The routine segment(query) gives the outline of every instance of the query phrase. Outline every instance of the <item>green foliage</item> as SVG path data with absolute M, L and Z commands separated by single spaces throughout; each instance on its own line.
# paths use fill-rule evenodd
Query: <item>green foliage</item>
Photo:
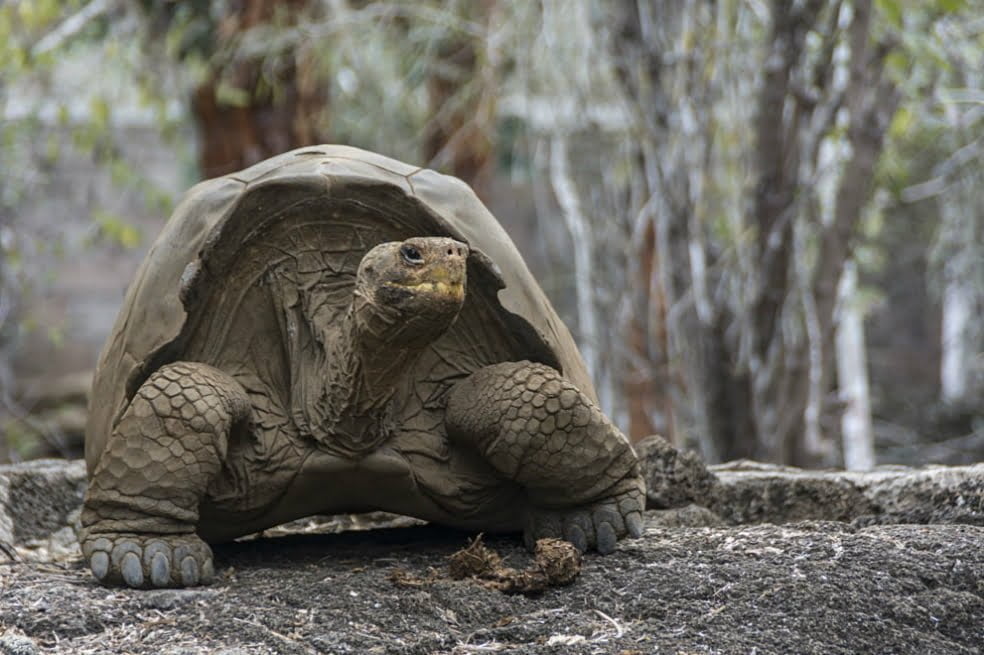
M 82 0 L 22 0 L 0 3 L 0 179 L 0 397 L 0 453 L 20 457 L 38 453 L 38 433 L 21 420 L 7 416 L 3 408 L 12 406 L 11 388 L 3 388 L 13 361 L 25 339 L 44 339 L 56 352 L 68 341 L 69 327 L 32 314 L 31 298 L 56 284 L 56 267 L 43 264 L 77 253 L 75 248 L 98 243 L 126 249 L 142 246 L 144 236 L 128 219 L 99 208 L 92 212 L 88 239 L 71 230 L 62 231 L 27 221 L 23 207 L 63 188 L 57 176 L 68 172 L 84 175 L 92 171 L 107 173 L 120 196 L 144 202 L 149 212 L 164 217 L 171 209 L 172 197 L 145 174 L 141 165 L 124 155 L 119 109 L 121 95 L 150 77 L 144 68 L 137 69 L 138 23 L 119 19 L 126 15 L 122 4 L 107 3 L 108 12 L 79 23 L 68 20 L 90 4 Z M 175 134 L 182 117 L 168 110 L 169 98 L 158 76 L 144 84 L 142 101 L 151 109 L 163 135 Z M 87 60 L 98 63 L 99 71 L 85 83 L 72 77 Z M 81 162 L 86 169 L 68 168 L 65 161 Z
M 976 126 L 961 119 L 960 123 L 971 130 L 961 136 L 951 121 L 968 107 L 947 107 L 953 105 L 979 105 L 984 102 L 984 90 L 967 86 L 967 74 L 984 66 L 980 45 L 965 28 L 984 12 L 984 4 L 978 0 L 937 1 L 924 12 L 917 13 L 905 30 L 900 33 L 899 46 L 890 54 L 886 64 L 895 76 L 903 91 L 903 101 L 888 130 L 886 146 L 879 170 L 879 182 L 897 198 L 909 187 L 933 176 L 933 167 L 961 146 L 961 141 L 972 140 L 974 130 L 984 129 L 984 121 L 976 120 Z
M 875 4 L 885 18 L 896 28 L 901 29 L 903 25 L 903 6 L 904 2 L 901 0 L 876 0 Z
M 217 102 L 221 105 L 236 107 L 245 107 L 250 105 L 253 95 L 247 90 L 234 85 L 225 80 L 221 80 L 216 89 L 216 94 Z
M 107 212 L 97 209 L 92 213 L 93 220 L 99 229 L 101 237 L 128 249 L 134 248 L 140 245 L 142 241 L 141 233 L 138 229 L 121 218 Z
M 967 9 L 971 3 L 967 0 L 935 0 L 935 8 L 940 12 L 947 13 L 955 13 Z
M 3 451 L 13 460 L 21 460 L 30 456 L 38 448 L 38 435 L 18 420 L 12 418 L 4 420 L 0 416 L 0 442 L 3 446 Z

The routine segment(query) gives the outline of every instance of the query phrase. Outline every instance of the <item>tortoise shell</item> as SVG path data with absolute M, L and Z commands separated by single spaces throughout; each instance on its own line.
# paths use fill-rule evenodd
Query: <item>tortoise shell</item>
M 417 236 L 450 236 L 471 247 L 465 305 L 452 327 L 426 350 L 398 395 L 406 430 L 419 433 L 422 451 L 440 450 L 434 436 L 443 433 L 443 395 L 455 381 L 490 363 L 527 359 L 555 367 L 596 402 L 596 396 L 575 343 L 504 230 L 469 187 L 458 179 L 352 147 L 328 145 L 298 149 L 259 163 L 240 172 L 199 183 L 186 193 L 147 255 L 128 290 L 115 326 L 100 356 L 94 379 L 86 435 L 86 459 L 91 473 L 112 430 L 138 388 L 157 368 L 174 361 L 200 361 L 220 368 L 241 381 L 253 400 L 256 423 L 274 431 L 286 415 L 315 420 L 306 404 L 303 377 L 311 372 L 311 316 L 323 325 L 348 306 L 357 268 L 364 254 L 379 243 Z

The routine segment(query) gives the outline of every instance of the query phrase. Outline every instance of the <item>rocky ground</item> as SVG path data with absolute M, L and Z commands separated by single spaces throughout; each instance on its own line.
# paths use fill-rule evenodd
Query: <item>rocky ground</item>
M 216 547 L 219 582 L 191 591 L 126 591 L 98 587 L 81 564 L 69 527 L 85 477 L 80 464 L 48 463 L 26 468 L 0 467 L 0 542 L 8 553 L 0 552 L 0 653 L 224 653 L 669 653 L 818 653 L 967 654 L 984 652 L 984 465 L 944 469 L 891 469 L 869 474 L 817 474 L 745 463 L 702 473 L 698 462 L 663 457 L 651 472 L 646 534 L 623 544 L 610 557 L 587 556 L 575 581 L 533 595 L 507 594 L 475 579 L 451 580 L 448 574 L 448 558 L 468 544 L 471 535 L 389 517 L 300 523 L 269 536 Z M 523 569 L 532 562 L 516 536 L 495 536 L 484 541 L 512 567 Z M 689 490 L 666 502 L 665 484 Z

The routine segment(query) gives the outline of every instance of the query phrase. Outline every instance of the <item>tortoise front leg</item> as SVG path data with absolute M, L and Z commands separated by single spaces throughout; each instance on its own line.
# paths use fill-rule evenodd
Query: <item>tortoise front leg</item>
M 625 436 L 609 421 L 599 408 L 556 370 L 540 364 L 525 361 L 501 363 L 480 369 L 451 389 L 445 425 L 451 438 L 473 444 L 501 475 L 525 488 L 532 506 L 527 511 L 525 535 L 528 546 L 543 537 L 565 538 L 583 551 L 593 547 L 603 554 L 613 551 L 619 538 L 641 536 L 645 491 L 636 456 Z
M 199 363 L 180 362 L 161 367 L 139 388 L 108 441 L 91 478 L 82 513 L 82 551 L 95 577 L 103 584 L 124 584 L 131 587 L 185 587 L 209 582 L 214 572 L 211 549 L 195 534 L 199 504 L 225 461 L 230 429 L 249 418 L 249 402 L 244 390 L 235 380 L 218 369 Z

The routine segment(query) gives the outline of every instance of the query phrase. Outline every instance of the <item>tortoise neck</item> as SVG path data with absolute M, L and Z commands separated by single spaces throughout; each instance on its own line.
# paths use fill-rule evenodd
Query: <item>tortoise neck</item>
M 391 402 L 401 384 L 421 353 L 422 349 L 403 349 L 369 340 L 358 330 L 353 312 L 349 310 L 338 319 L 320 330 L 311 325 L 311 332 L 299 330 L 298 334 L 308 333 L 312 339 L 299 338 L 292 370 L 291 417 L 300 434 L 316 441 L 324 450 L 343 457 L 357 459 L 376 449 L 392 436 L 395 424 Z
M 317 311 L 326 303 L 304 297 L 303 302 L 286 305 L 282 324 L 290 364 L 290 387 L 289 414 L 299 434 L 314 440 L 326 451 L 348 458 L 358 458 L 376 449 L 392 435 L 395 423 L 391 401 L 408 373 L 426 346 L 406 347 L 397 339 L 387 337 L 399 331 L 398 316 L 374 315 L 370 329 L 366 329 L 365 314 L 358 316 L 354 302 L 339 315 L 322 317 Z
M 351 378 L 346 381 L 353 391 L 353 402 L 347 407 L 348 411 L 358 413 L 388 404 L 400 383 L 419 358 L 426 346 L 420 347 L 413 345 L 406 347 L 398 342 L 388 341 L 378 338 L 379 333 L 366 331 L 350 310 L 346 317 L 349 339 L 339 339 L 338 343 L 347 343 L 347 357 L 350 363 L 346 368 L 351 371 Z
M 333 449 L 342 448 L 347 452 L 355 454 L 368 452 L 388 438 L 393 427 L 390 404 L 401 383 L 423 351 L 423 348 L 404 348 L 372 338 L 374 333 L 361 330 L 351 308 L 321 341 L 324 351 L 320 396 L 322 408 L 318 429 L 311 431 L 315 437 Z

